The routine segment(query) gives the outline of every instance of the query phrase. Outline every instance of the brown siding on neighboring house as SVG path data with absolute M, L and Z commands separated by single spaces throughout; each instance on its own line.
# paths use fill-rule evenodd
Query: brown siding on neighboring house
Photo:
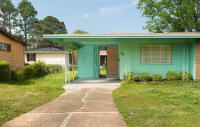
M 196 80 L 200 80 L 200 39 L 197 39 L 196 42 Z
M 116 46 L 107 46 L 107 77 L 110 78 L 118 78 L 118 47 Z
M 11 70 L 12 69 L 16 69 L 21 68 L 24 66 L 24 44 L 16 40 L 4 33 L 0 31 L 0 42 L 7 44 L 10 44 L 11 46 L 11 51 L 0 51 L 0 61 L 8 61 L 10 65 Z

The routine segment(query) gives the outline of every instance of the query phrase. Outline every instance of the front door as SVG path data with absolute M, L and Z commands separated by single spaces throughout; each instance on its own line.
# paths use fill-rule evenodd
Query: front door
M 116 46 L 107 46 L 107 77 L 110 78 L 118 78 L 118 47 Z

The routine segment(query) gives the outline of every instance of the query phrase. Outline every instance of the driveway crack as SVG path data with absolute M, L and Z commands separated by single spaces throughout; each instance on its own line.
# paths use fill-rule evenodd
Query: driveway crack
M 59 127 L 67 127 L 67 126 L 69 122 L 69 121 L 73 115 L 74 114 L 76 114 L 76 112 L 81 110 L 87 105 L 86 102 L 86 98 L 87 98 L 89 93 L 90 93 L 97 88 L 91 88 L 90 90 L 85 93 L 84 97 L 81 98 L 81 102 L 83 103 L 83 106 L 82 106 L 78 109 L 76 111 L 72 112 L 69 113 L 69 117 L 68 115 L 60 125 Z

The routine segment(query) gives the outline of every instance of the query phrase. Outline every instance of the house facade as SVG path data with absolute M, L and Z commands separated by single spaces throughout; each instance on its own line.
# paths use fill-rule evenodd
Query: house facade
M 58 64 L 63 66 L 64 68 L 65 62 L 65 56 L 64 51 L 61 50 L 57 48 L 40 48 L 42 49 L 37 49 L 30 51 L 25 51 L 25 55 L 24 58 L 26 63 L 30 63 L 31 64 L 37 62 L 45 62 L 47 64 Z M 70 62 L 71 60 L 71 54 L 70 56 Z
M 200 33 L 156 33 L 158 34 L 150 33 L 115 33 L 113 34 L 101 34 L 79 35 L 45 35 L 44 38 L 53 39 L 53 40 L 62 41 L 64 40 L 70 42 L 79 42 L 84 45 L 78 51 L 78 74 L 79 78 L 99 78 L 99 50 L 103 48 L 107 50 L 107 77 L 117 77 L 122 79 L 124 74 L 131 73 L 131 72 L 138 73 L 147 72 L 151 74 L 157 73 L 162 74 L 164 78 L 168 71 L 173 71 L 182 72 L 186 71 L 192 74 L 194 79 L 200 79 Z
M 8 61 L 11 69 L 19 69 L 23 67 L 24 67 L 24 47 L 26 44 L 22 41 L 18 39 L 6 31 L 4 29 L 0 28 L 0 61 Z

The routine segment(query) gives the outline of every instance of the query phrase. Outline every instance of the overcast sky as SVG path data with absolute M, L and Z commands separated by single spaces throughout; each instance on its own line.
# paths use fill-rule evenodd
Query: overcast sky
M 71 33 L 75 30 L 79 29 L 87 31 L 90 33 L 99 33 L 122 32 L 147 32 L 147 30 L 143 30 L 142 26 L 145 26 L 145 20 L 142 16 L 141 12 L 137 9 L 136 10 L 136 5 L 138 0 L 28 0 L 31 1 L 38 13 L 37 18 L 42 19 L 47 16 L 53 16 L 57 18 L 62 21 L 64 21 L 69 33 Z M 16 7 L 21 0 L 12 0 L 12 1 Z

